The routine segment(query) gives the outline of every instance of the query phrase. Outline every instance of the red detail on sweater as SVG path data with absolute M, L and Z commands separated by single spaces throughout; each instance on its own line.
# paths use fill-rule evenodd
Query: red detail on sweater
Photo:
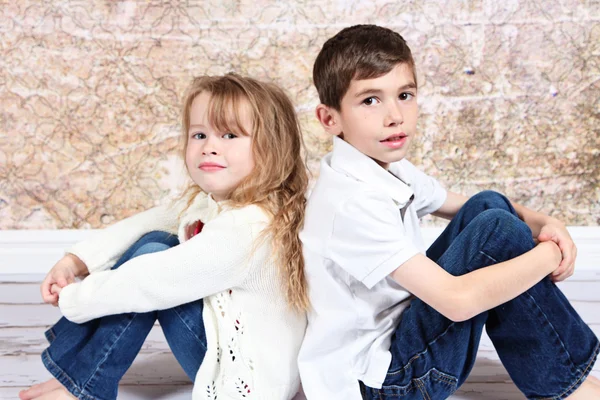
M 204 224 L 202 221 L 198 221 L 195 229 L 190 239 L 201 232 L 203 228 Z

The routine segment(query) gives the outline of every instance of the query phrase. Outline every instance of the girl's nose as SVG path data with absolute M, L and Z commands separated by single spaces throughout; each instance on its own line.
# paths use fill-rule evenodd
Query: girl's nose
M 206 156 L 207 155 L 216 155 L 218 154 L 217 149 L 217 142 L 218 142 L 215 137 L 209 136 L 204 143 L 203 149 L 202 150 L 202 154 Z

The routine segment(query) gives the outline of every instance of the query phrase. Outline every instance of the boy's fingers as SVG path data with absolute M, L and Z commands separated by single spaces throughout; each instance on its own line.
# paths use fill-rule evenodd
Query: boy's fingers
M 59 277 L 57 281 L 57 285 L 62 288 L 63 287 L 67 286 L 68 282 L 66 281 L 68 280 L 63 277 Z
M 572 271 L 568 269 L 563 273 L 556 277 L 555 276 L 554 282 L 561 282 L 563 281 L 572 275 Z

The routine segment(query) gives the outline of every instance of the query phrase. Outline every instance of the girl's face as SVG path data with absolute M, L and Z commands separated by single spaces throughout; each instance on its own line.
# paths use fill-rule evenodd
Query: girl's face
M 252 140 L 250 136 L 245 136 L 240 132 L 218 132 L 210 124 L 207 117 L 207 111 L 211 96 L 209 92 L 202 92 L 193 100 L 190 111 L 190 126 L 188 134 L 188 142 L 186 150 L 186 166 L 191 178 L 204 192 L 212 194 L 214 200 L 219 201 L 227 199 L 232 191 L 250 174 L 254 167 L 254 160 L 252 152 Z M 246 132 L 252 132 L 252 123 L 248 107 L 240 107 L 240 120 Z

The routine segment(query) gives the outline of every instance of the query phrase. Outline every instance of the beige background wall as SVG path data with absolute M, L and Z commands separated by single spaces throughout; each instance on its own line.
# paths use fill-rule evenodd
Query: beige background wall
M 421 107 L 420 134 L 410 159 L 454 190 L 469 194 L 492 187 L 533 208 L 560 217 L 570 225 L 600 225 L 600 0 L 362 1 L 116 1 L 0 1 L 0 229 L 98 228 L 155 204 L 182 182 L 182 169 L 177 146 L 181 95 L 192 76 L 234 71 L 276 81 L 290 92 L 304 125 L 312 171 L 318 175 L 318 159 L 330 149 L 330 142 L 312 118 L 317 96 L 311 82 L 312 62 L 325 40 L 345 26 L 360 23 L 377 23 L 400 31 L 413 50 L 417 64 Z

